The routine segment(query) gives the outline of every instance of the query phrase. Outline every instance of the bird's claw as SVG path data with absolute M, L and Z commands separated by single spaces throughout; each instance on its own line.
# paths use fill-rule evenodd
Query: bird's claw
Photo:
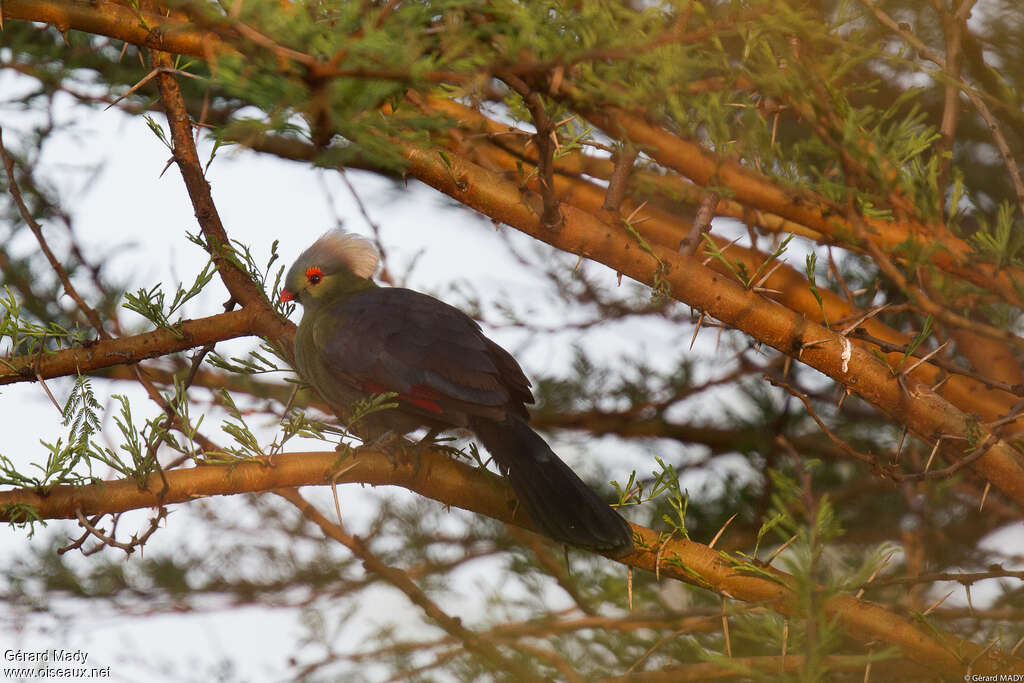
M 399 435 L 389 430 L 360 446 L 355 449 L 357 455 L 362 451 L 382 453 L 391 465 L 393 469 L 397 469 L 400 463 L 408 460 L 412 445 Z
M 353 449 L 355 456 L 363 451 L 383 454 L 395 470 L 402 464 L 412 465 L 415 476 L 419 474 L 422 462 L 422 455 L 425 451 L 433 449 L 450 450 L 447 446 L 434 442 L 438 431 L 432 429 L 423 437 L 415 442 L 411 442 L 395 432 L 389 430 Z M 341 446 L 337 450 L 343 450 Z

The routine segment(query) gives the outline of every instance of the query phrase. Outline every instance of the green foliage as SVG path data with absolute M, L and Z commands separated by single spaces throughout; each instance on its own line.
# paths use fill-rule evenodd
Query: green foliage
M 669 270 L 668 264 L 656 255 L 651 246 L 627 220 L 623 220 L 622 225 L 630 236 L 639 244 L 640 248 L 649 254 L 655 261 L 651 297 L 651 302 L 660 302 L 667 301 L 671 294 L 671 285 L 666 276 Z
M 203 168 L 204 174 L 207 174 L 221 147 L 229 147 L 235 145 L 235 142 L 225 139 L 220 136 L 216 136 L 207 161 Z
M 4 286 L 4 294 L 0 298 L 0 306 L 3 310 L 3 314 L 0 318 L 0 341 L 9 339 L 9 351 L 14 355 L 33 355 L 84 342 L 87 332 L 75 328 L 70 330 L 56 322 L 51 321 L 46 323 L 35 322 L 26 318 L 23 313 L 22 306 L 9 287 Z M 13 369 L 11 365 L 0 358 L 0 364 Z
M 38 480 L 27 476 L 18 471 L 13 462 L 7 457 L 0 454 L 0 484 L 22 488 L 37 488 L 40 484 Z
M 278 252 L 279 240 L 274 240 L 271 245 L 269 255 L 265 264 L 260 264 L 248 245 L 238 240 L 232 240 L 233 247 L 231 254 L 236 257 L 235 261 L 253 282 L 257 283 L 265 292 L 272 273 L 274 273 L 271 289 L 271 301 L 281 315 L 286 315 L 293 309 L 289 308 L 285 309 L 280 299 L 281 283 L 285 266 L 281 264 L 274 272 L 273 267 L 280 257 Z M 202 245 L 201 237 L 193 236 L 193 241 Z
M 685 518 L 689 503 L 689 495 L 681 489 L 678 474 L 672 465 L 664 462 L 661 458 L 655 458 L 660 469 L 652 472 L 654 479 L 645 500 L 653 500 L 662 495 L 672 510 L 672 514 L 663 515 L 662 520 L 672 535 L 678 534 L 685 539 L 689 539 Z M 643 491 L 641 487 L 636 498 L 644 500 Z
M 786 512 L 779 512 L 762 523 L 757 532 L 757 540 L 751 555 L 754 559 L 758 556 L 758 552 L 760 548 L 765 536 L 781 525 L 788 517 Z
M 100 430 L 100 405 L 94 395 L 88 377 L 78 376 L 62 411 L 63 425 L 69 429 L 66 438 L 60 437 L 53 443 L 40 439 L 47 453 L 44 465 L 34 462 L 30 465 L 41 473 L 34 476 L 20 472 L 8 458 L 0 455 L 0 484 L 33 489 L 44 493 L 54 486 L 63 484 L 78 485 L 91 483 L 91 459 L 95 446 L 90 438 Z M 80 470 L 83 465 L 90 471 L 90 475 L 84 475 Z
M 972 450 L 978 447 L 981 442 L 983 431 L 982 427 L 978 420 L 977 416 L 968 413 L 965 417 L 964 434 L 966 437 L 968 447 L 965 452 Z
M 205 454 L 207 461 L 234 463 L 262 459 L 266 454 L 258 438 L 247 423 L 241 411 L 236 404 L 230 392 L 221 389 L 216 392 L 220 403 L 228 413 L 228 419 L 221 424 L 221 430 L 233 439 L 235 446 L 226 446 L 219 452 L 209 452 Z
M 280 431 L 268 450 L 268 453 L 272 454 L 280 451 L 288 441 L 296 436 L 315 439 L 334 445 L 341 443 L 341 438 L 346 434 L 345 430 L 333 424 L 312 419 L 306 416 L 301 410 L 288 410 L 282 420 Z
M 350 428 L 355 428 L 367 417 L 377 412 L 394 409 L 398 408 L 398 403 L 396 399 L 398 395 L 396 392 L 383 392 L 356 402 L 347 416 L 347 423 Z
M 173 146 L 168 136 L 165 132 L 162 125 L 149 115 L 145 115 L 144 118 L 150 130 L 160 141 L 167 149 L 173 153 Z
M 807 471 L 798 473 L 802 483 L 776 470 L 769 471 L 775 491 L 772 496 L 772 509 L 758 533 L 758 546 L 768 531 L 774 531 L 787 548 L 777 558 L 792 579 L 786 583 L 798 599 L 797 613 L 788 618 L 775 614 L 746 614 L 730 620 L 734 625 L 734 637 L 763 648 L 764 653 L 801 652 L 805 658 L 802 666 L 791 675 L 767 674 L 750 669 L 712 650 L 705 650 L 702 657 L 756 680 L 789 680 L 810 681 L 827 680 L 838 672 L 831 671 L 827 656 L 841 650 L 843 635 L 834 618 L 828 616 L 824 607 L 830 598 L 859 588 L 888 563 L 897 550 L 890 544 L 882 544 L 870 552 L 852 554 L 843 558 L 837 551 L 843 532 L 834 507 L 826 495 L 819 497 L 810 490 L 810 473 L 818 467 L 818 463 L 806 463 Z M 778 575 L 765 570 L 756 558 L 756 547 L 754 555 L 744 559 L 726 558 L 741 572 L 779 582 Z M 861 657 L 860 665 L 897 657 L 898 653 L 893 647 Z
M 771 253 L 760 264 L 753 273 L 748 273 L 746 265 L 741 260 L 730 261 L 724 253 L 731 244 L 727 245 L 724 249 L 718 247 L 716 242 L 705 232 L 702 236 L 709 256 L 726 266 L 741 285 L 748 289 L 759 287 L 772 271 L 770 267 L 777 262 L 786 251 L 789 243 L 793 239 L 793 235 L 786 236 Z
M 823 305 L 823 300 L 817 286 L 816 279 L 816 269 L 817 255 L 814 251 L 806 255 L 805 268 L 805 272 L 808 282 L 808 286 L 819 307 L 825 327 L 830 327 L 827 315 Z
M 145 482 L 148 475 L 155 471 L 157 465 L 156 450 L 167 431 L 162 425 L 162 419 L 148 420 L 141 430 L 136 428 L 129 399 L 123 395 L 111 396 L 120 406 L 119 414 L 114 414 L 113 419 L 123 439 L 117 451 L 104 447 L 93 450 L 92 456 L 122 475 L 136 479 L 140 484 Z M 124 460 L 118 451 L 123 451 L 129 456 L 130 461 Z
M 213 262 L 209 261 L 187 290 L 179 284 L 174 295 L 168 305 L 161 282 L 148 289 L 141 288 L 134 294 L 126 292 L 124 307 L 137 313 L 150 321 L 160 328 L 166 329 L 177 336 L 182 335 L 176 326 L 180 319 L 172 324 L 171 319 L 190 300 L 197 296 L 212 279 L 216 272 Z
M 1016 208 L 1009 202 L 1004 202 L 999 205 L 994 224 L 990 224 L 984 217 L 979 218 L 980 225 L 978 230 L 970 236 L 970 241 L 982 258 L 992 263 L 999 269 L 1010 265 L 1019 266 L 1023 264 L 1022 255 L 1024 248 L 1024 230 L 1015 218 Z
M 786 251 L 789 244 L 795 235 L 786 235 L 767 257 L 761 263 L 754 272 L 748 279 L 748 287 L 755 287 L 760 286 L 761 282 L 758 277 L 763 273 L 767 274 L 770 273 L 769 266 L 777 263 Z
M 441 145 L 456 122 L 419 109 L 416 98 L 447 97 L 527 127 L 531 114 L 495 75 L 512 68 L 538 93 L 556 129 L 556 161 L 578 150 L 610 152 L 629 140 L 585 123 L 587 112 L 621 106 L 742 166 L 788 183 L 796 206 L 807 191 L 831 200 L 824 213 L 856 210 L 866 217 L 942 221 L 970 240 L 978 260 L 1004 269 L 1021 266 L 1023 244 L 1011 181 L 995 162 L 988 123 L 965 106 L 959 113 L 955 146 L 939 145 L 943 90 L 951 81 L 914 47 L 877 22 L 866 2 L 536 2 L 449 0 L 401 3 L 247 1 L 175 5 L 218 35 L 236 37 L 241 21 L 254 37 L 212 65 L 177 57 L 175 67 L 202 77 L 180 79 L 190 113 L 205 120 L 215 144 L 205 167 L 228 144 L 314 143 L 316 165 L 347 164 L 401 178 L 405 144 L 440 156 L 462 191 L 468 186 Z M 826 680 L 844 675 L 829 668 L 828 655 L 851 650 L 821 607 L 828 597 L 856 589 L 890 557 L 879 537 L 897 538 L 911 519 L 934 568 L 982 566 L 995 554 L 977 544 L 1001 519 L 964 502 L 954 481 L 937 482 L 915 498 L 867 478 L 861 466 L 841 458 L 794 403 L 764 389 L 759 377 L 784 370 L 820 405 L 835 403 L 817 375 L 783 365 L 773 352 L 723 330 L 714 348 L 653 360 L 631 328 L 623 351 L 608 359 L 580 352 L 562 374 L 538 379 L 539 419 L 563 415 L 608 438 L 588 440 L 587 457 L 605 447 L 645 459 L 617 490 L 622 509 L 663 529 L 662 537 L 707 538 L 738 512 L 717 548 L 744 547 L 719 557 L 736 571 L 778 581 L 763 565 L 774 536 L 794 542 L 775 560 L 792 574 L 800 605 L 788 619 L 728 603 L 734 657 L 726 657 L 723 633 L 689 629 L 689 613 L 720 617 L 720 596 L 698 587 L 683 588 L 683 607 L 669 603 L 669 582 L 636 572 L 632 616 L 664 618 L 661 625 L 558 632 L 549 597 L 563 591 L 580 614 L 610 619 L 627 611 L 622 567 L 575 553 L 568 571 L 543 548 L 528 551 L 501 526 L 471 517 L 457 524 L 434 502 L 377 500 L 363 537 L 385 561 L 408 572 L 432 599 L 463 605 L 465 576 L 482 557 L 494 562 L 494 589 L 471 587 L 483 615 L 472 624 L 542 677 L 559 678 L 556 656 L 587 680 L 629 670 L 640 675 L 702 658 L 752 679 L 780 680 L 737 666 L 738 657 L 800 652 L 808 658 L 794 679 Z M 307 646 L 330 654 L 309 668 L 308 678 L 365 678 L 368 659 L 394 675 L 479 680 L 504 675 L 448 641 L 409 642 L 407 613 L 379 623 L 373 658 L 338 651 L 341 630 L 380 581 L 263 499 L 246 501 L 259 525 L 247 528 L 243 515 L 203 512 L 218 541 L 184 556 L 156 549 L 136 563 L 73 566 L 48 548 L 9 569 L 9 604 L 44 611 L 49 589 L 84 599 L 208 609 L 210 595 L 231 604 L 279 604 L 302 612 Z M 114 445 L 96 444 L 102 415 L 88 379 L 79 377 L 64 407 L 62 433 L 27 474 L 0 456 L 0 484 L 39 489 L 88 481 L 97 463 L 142 483 L 158 469 L 157 455 L 235 463 L 278 452 L 298 437 L 319 439 L 347 456 L 348 430 L 307 416 L 301 390 L 278 412 L 288 389 L 263 379 L 287 364 L 265 343 L 248 353 L 206 355 L 207 364 L 231 389 L 215 396 L 229 416 L 221 427 L 229 443 L 222 452 L 201 453 L 195 442 L 203 421 L 180 378 L 161 395 L 170 408 L 147 419 L 123 396 L 116 396 Z M 3 102 L 44 112 L 54 130 L 56 97 L 94 103 L 95 93 L 120 94 L 146 74 L 135 49 L 113 41 L 7 21 L 4 65 L 37 79 L 38 88 Z M 997 0 L 973 16 L 964 44 L 962 80 L 993 109 L 1017 158 L 1024 70 L 1018 68 L 1021 13 L 1015 4 Z M 652 291 L 585 278 L 548 253 L 552 298 L 576 331 L 606 341 L 617 322 L 691 324 L 664 302 L 670 293 L 666 265 L 655 256 Z M 4 266 L 0 352 L 35 354 L 88 342 L 59 298 L 60 284 L 39 280 L 39 257 L 2 253 L 18 266 Z M 169 330 L 216 272 L 209 263 L 191 284 L 134 290 L 124 306 Z M 192 241 L 242 270 L 267 293 L 279 314 L 293 311 L 278 298 L 283 272 L 274 242 L 265 261 L 242 240 L 216 245 L 195 234 Z M 894 433 L 882 417 L 852 397 L 837 414 L 835 431 L 864 453 L 891 453 Z M 728 187 L 661 189 L 651 148 L 637 146 L 645 179 L 631 178 L 631 190 L 685 219 L 705 188 L 730 197 Z M 838 263 L 857 302 L 900 297 L 863 254 L 851 253 Z M 878 3 L 930 47 L 943 46 L 938 3 Z M 942 289 L 965 313 L 1013 329 L 1020 315 L 1013 307 L 978 299 L 978 289 Z M 713 244 L 707 250 L 742 286 L 757 290 L 784 254 L 785 241 L 752 272 Z M 923 229 L 891 252 L 909 272 L 930 267 L 939 247 Z M 551 333 L 508 299 L 475 307 L 483 315 L 494 309 L 539 347 Z M 343 422 L 352 429 L 377 411 L 395 407 L 394 395 L 381 395 L 355 407 Z M 899 330 L 920 324 L 919 313 L 895 306 L 877 317 Z M 816 279 L 817 252 L 804 262 L 810 290 L 823 314 L 824 277 Z M 627 243 L 656 254 L 639 220 L 622 226 Z M 125 111 L 152 111 L 152 83 L 122 101 Z M 788 478 L 779 474 L 788 444 L 810 465 Z M 340 78 L 315 76 L 290 50 L 331 65 Z M 907 367 L 932 332 L 928 318 L 895 372 Z M 981 421 L 971 416 L 963 424 L 969 450 L 982 442 Z M 699 574 L 673 556 L 662 560 L 705 588 Z M 7 509 L 17 524 L 38 520 L 30 506 Z M 41 196 L 25 184 L 33 211 L 54 213 Z M 903 453 L 913 463 L 929 456 L 910 438 Z M 145 120 L 165 146 L 170 138 L 159 117 Z M 705 486 L 683 490 L 680 480 L 701 473 Z M 568 166 L 567 172 L 602 182 L 603 174 Z M 984 629 L 958 620 L 956 630 L 977 636 Z M 53 131 L 42 126 L 24 136 L 42 141 Z M 518 642 L 508 625 L 535 630 Z M 461 142 L 471 147 L 477 133 L 463 129 Z M 533 657 L 540 639 L 552 659 Z M 486 457 L 471 444 L 468 454 L 482 464 Z
M 624 486 L 615 479 L 610 482 L 615 490 L 618 499 L 617 506 L 620 507 L 631 505 L 639 505 L 642 503 L 639 494 L 642 490 L 642 485 L 638 482 L 635 471 L 632 471 Z
M 70 426 L 69 441 L 71 447 L 77 451 L 79 455 L 85 455 L 89 448 L 90 437 L 100 431 L 101 425 L 99 413 L 102 407 L 96 399 L 88 377 L 79 374 L 62 412 L 65 427 Z
M 928 316 L 925 320 L 921 330 L 907 346 L 903 356 L 895 372 L 899 372 L 921 344 L 930 337 L 932 325 L 932 316 Z
M 929 261 L 936 252 L 945 248 L 941 243 L 935 242 L 925 241 L 912 234 L 897 246 L 895 251 L 905 262 L 906 269 L 911 271 L 919 267 L 924 267 L 928 265 Z
M 35 524 L 38 523 L 45 527 L 47 521 L 41 517 L 38 510 L 29 504 L 19 503 L 20 504 L 6 505 L 2 507 L 2 513 L 10 520 L 9 524 L 15 528 L 28 526 L 28 538 L 32 538 L 35 533 Z M 4 471 L 8 469 L 9 462 L 0 455 L 0 482 L 4 483 L 3 478 Z
M 398 393 L 384 392 L 353 403 L 342 426 L 310 418 L 301 410 L 287 410 L 283 420 L 279 434 L 270 448 L 271 452 L 278 450 L 289 440 L 295 436 L 318 439 L 334 447 L 341 452 L 348 452 L 343 438 L 354 436 L 353 431 L 359 431 L 360 424 L 368 416 L 381 411 L 395 409 L 398 405 L 396 398 Z
M 257 350 L 252 350 L 244 357 L 233 356 L 229 359 L 225 358 L 216 352 L 212 352 L 206 356 L 205 360 L 212 366 L 230 373 L 249 376 L 260 375 L 291 370 L 282 363 L 278 352 L 266 343 L 261 343 Z
M 745 287 L 749 287 L 750 283 L 750 278 L 744 263 L 741 260 L 731 261 L 725 256 L 725 251 L 729 245 L 724 249 L 719 248 L 716 242 L 709 235 L 705 234 L 703 236 L 708 253 L 710 257 L 722 263 L 733 275 L 740 284 Z
M 44 466 L 34 461 L 31 466 L 41 471 L 41 477 L 31 478 L 32 487 L 44 492 L 54 485 L 65 484 L 77 485 L 90 483 L 90 478 L 83 476 L 77 471 L 77 467 L 80 463 L 87 462 L 76 443 L 64 443 L 63 438 L 59 437 L 52 443 L 40 439 L 40 443 L 48 450 Z

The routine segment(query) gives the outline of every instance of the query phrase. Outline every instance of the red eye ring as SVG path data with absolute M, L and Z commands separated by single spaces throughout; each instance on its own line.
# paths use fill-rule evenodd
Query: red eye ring
M 306 270 L 306 274 L 307 280 L 310 284 L 315 285 L 321 281 L 322 277 L 322 270 L 318 267 L 311 267 Z

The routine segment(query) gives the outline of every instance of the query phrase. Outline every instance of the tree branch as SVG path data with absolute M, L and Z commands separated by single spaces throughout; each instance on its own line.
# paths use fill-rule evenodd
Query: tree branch
M 118 39 L 135 45 L 195 56 L 209 61 L 233 49 L 213 33 L 200 30 L 193 24 L 152 12 L 147 12 L 122 4 L 100 0 L 93 2 L 75 2 L 71 0 L 3 0 L 3 17 L 7 20 L 11 19 L 41 22 L 52 25 L 62 32 L 73 29 Z
M 182 176 L 194 209 L 196 218 L 206 239 L 206 247 L 212 256 L 221 278 L 232 297 L 244 307 L 253 306 L 264 310 L 271 309 L 265 294 L 237 264 L 231 257 L 232 247 L 212 198 L 195 145 L 190 118 L 185 108 L 184 100 L 172 70 L 171 56 L 164 52 L 154 51 L 154 62 L 159 71 L 156 78 L 170 129 L 174 159 Z
M 673 297 L 814 367 L 869 402 L 931 444 L 941 435 L 964 435 L 974 420 L 925 386 L 909 381 L 907 389 L 887 364 L 838 333 L 810 322 L 803 316 L 778 305 L 690 258 L 655 244 L 650 253 L 636 248 L 631 236 L 570 205 L 562 208 L 566 223 L 557 234 L 543 228 L 539 216 L 542 203 L 537 196 L 459 156 L 449 155 L 447 161 L 434 152 L 406 147 L 410 174 L 470 207 L 560 249 L 598 261 L 641 282 L 653 285 L 655 272 L 663 272 Z M 1024 469 L 1014 448 L 999 439 L 971 466 L 1019 505 L 1024 506 Z M 963 455 L 948 442 L 941 448 L 951 463 Z M 988 431 L 978 434 L 979 443 L 988 440 Z
M 102 321 L 96 311 L 88 305 L 71 282 L 63 266 L 53 253 L 43 235 L 42 228 L 33 218 L 23 199 L 15 176 L 14 161 L 3 144 L 2 135 L 2 128 L 0 128 L 0 157 L 5 168 L 8 181 L 8 189 L 14 200 L 23 219 L 35 236 L 43 253 L 69 296 L 74 300 L 80 311 L 94 328 L 99 338 L 110 339 L 110 334 L 104 329 Z
M 556 127 L 547 114 L 540 95 L 518 76 L 508 73 L 498 74 L 523 100 L 530 112 L 536 131 L 533 141 L 538 151 L 538 163 L 537 167 L 540 183 L 540 191 L 543 201 L 542 222 L 548 229 L 557 229 L 563 221 L 559 211 L 559 204 L 554 186 L 554 157 L 556 145 Z
M 182 321 L 172 328 L 160 329 L 137 335 L 98 341 L 81 346 L 43 354 L 0 359 L 0 385 L 37 380 L 37 376 L 45 379 L 62 376 L 81 374 L 118 365 L 136 363 L 143 360 L 202 346 L 214 342 L 257 334 L 260 328 L 259 317 L 252 310 L 244 309 L 195 320 Z
M 845 236 L 854 233 L 854 227 L 840 215 L 841 207 L 834 206 L 822 197 L 784 187 L 736 162 L 720 159 L 698 144 L 687 141 L 626 111 L 610 107 L 600 112 L 585 111 L 586 118 L 614 136 L 627 138 L 639 145 L 660 163 L 703 186 L 714 183 L 731 189 L 735 200 L 751 207 L 777 215 L 833 237 L 839 244 L 848 240 Z M 1024 309 L 1024 299 L 1015 287 L 1015 281 L 1024 281 L 1024 272 L 1017 268 L 1001 268 L 977 262 L 972 247 L 947 231 L 940 234 L 921 225 L 909 222 L 902 223 L 865 218 L 864 222 L 870 229 L 870 239 L 883 249 L 893 249 L 909 240 L 935 242 L 940 246 L 930 253 L 931 260 L 936 266 L 980 287 L 996 293 L 1014 306 Z
M 190 501 L 200 497 L 254 492 L 336 482 L 402 486 L 434 500 L 532 530 L 532 525 L 518 513 L 508 483 L 485 471 L 455 461 L 440 451 L 423 452 L 418 463 L 401 463 L 397 466 L 383 453 L 360 451 L 338 475 L 339 453 L 297 453 L 276 455 L 271 466 L 257 460 L 222 466 L 210 465 L 167 471 L 167 489 L 160 498 L 160 482 L 151 482 L 141 489 L 136 480 L 109 481 L 87 486 L 56 486 L 43 494 L 23 489 L 0 492 L 0 522 L 10 521 L 11 505 L 32 505 L 44 519 L 76 518 L 79 511 L 88 516 Z M 799 597 L 791 591 L 793 577 L 768 567 L 760 568 L 774 578 L 746 572 L 717 550 L 686 539 L 664 539 L 657 531 L 633 524 L 636 550 L 614 560 L 653 572 L 657 563 L 659 575 L 675 578 L 747 602 L 755 602 L 783 614 L 799 614 Z M 930 670 L 942 673 L 965 670 L 965 663 L 976 657 L 972 673 L 1024 670 L 1024 661 L 931 628 L 922 631 L 912 621 L 849 595 L 839 595 L 826 602 L 825 611 L 855 637 L 886 642 L 900 648 L 905 656 Z
M 405 572 L 388 565 L 369 549 L 359 537 L 348 534 L 340 525 L 333 523 L 301 496 L 296 488 L 276 489 L 275 494 L 283 498 L 299 509 L 306 518 L 318 526 L 325 535 L 342 544 L 362 560 L 365 569 L 378 575 L 403 593 L 435 623 L 450 635 L 456 638 L 470 651 L 490 661 L 502 671 L 515 674 L 519 680 L 527 681 L 538 680 L 534 673 L 515 660 L 505 657 L 495 645 L 475 632 L 463 626 L 460 619 L 452 617 L 446 613 L 419 588 Z

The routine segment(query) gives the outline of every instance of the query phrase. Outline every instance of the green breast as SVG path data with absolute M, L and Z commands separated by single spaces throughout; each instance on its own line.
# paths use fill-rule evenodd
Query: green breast
M 329 342 L 327 324 L 332 322 L 325 316 L 314 314 L 304 316 L 298 327 L 294 344 L 296 368 L 303 379 L 314 388 L 336 413 L 343 417 L 348 414 L 351 404 L 363 397 L 362 393 L 350 386 L 341 378 L 334 375 L 325 360 L 323 350 Z

